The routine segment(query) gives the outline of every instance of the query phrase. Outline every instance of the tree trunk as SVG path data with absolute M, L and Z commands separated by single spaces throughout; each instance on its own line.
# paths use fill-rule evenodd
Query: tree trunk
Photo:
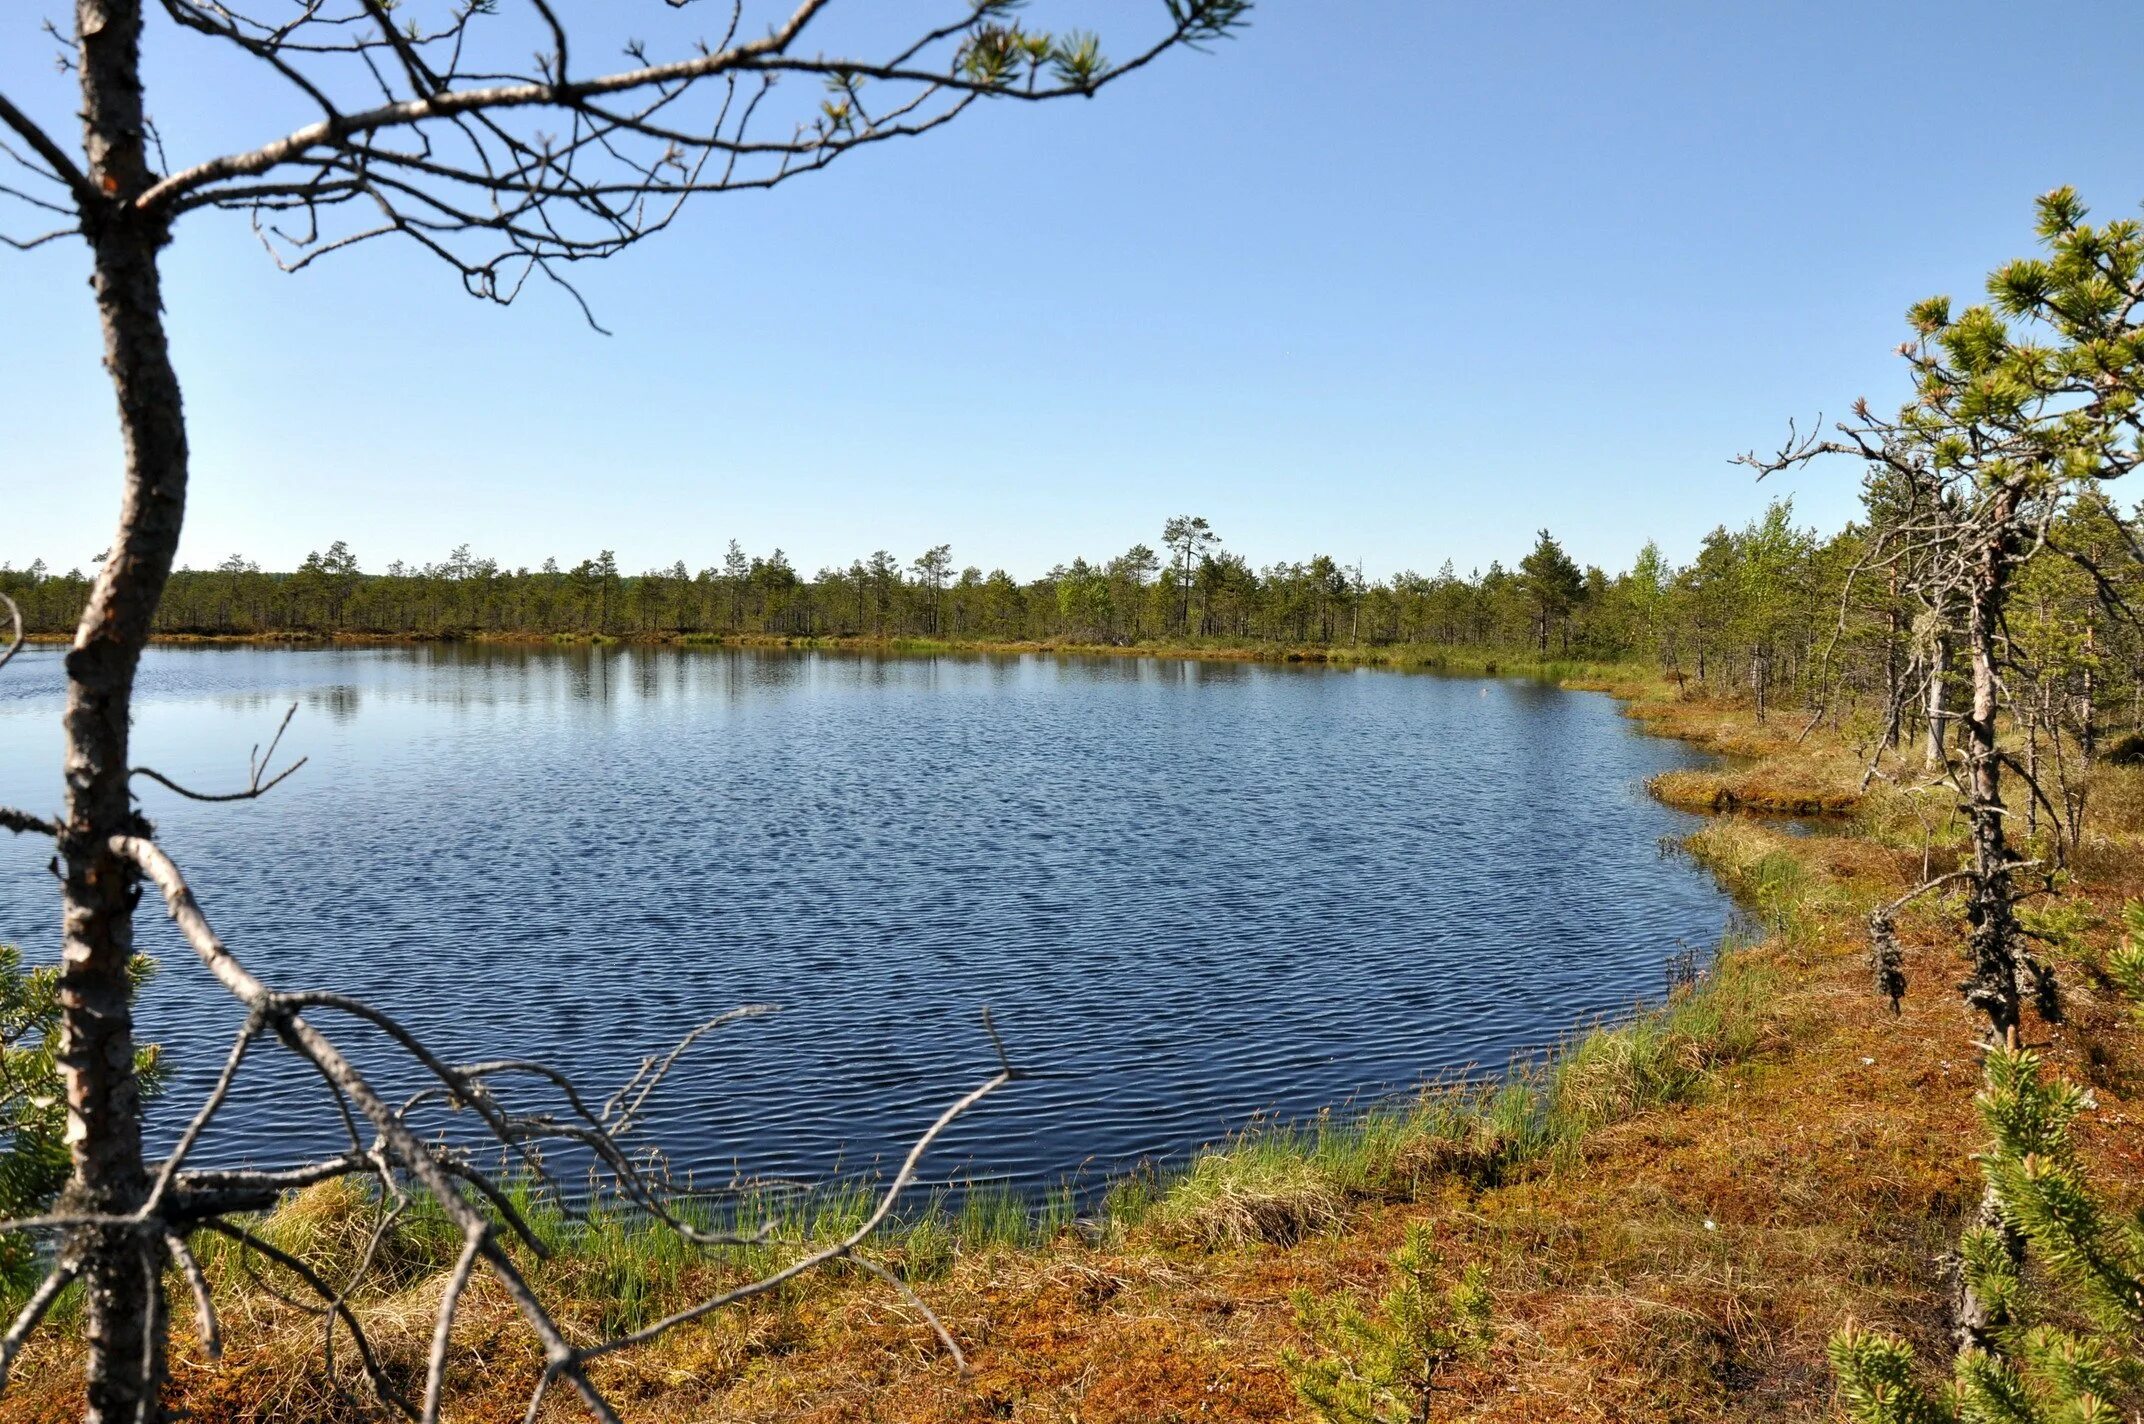
M 1898 576 L 1895 569 L 1890 573 L 1888 589 L 1888 608 L 1884 646 L 1885 667 L 1884 672 L 1886 697 L 1893 709 L 1885 734 L 1885 743 L 1895 750 L 1899 741 L 1901 720 L 1896 711 L 1905 699 L 1901 682 L 1902 672 L 1899 655 L 1901 620 L 1897 605 L 1898 589 Z
M 139 0 L 79 0 L 76 12 L 90 182 L 112 200 L 84 213 L 108 368 L 117 397 L 126 458 L 120 527 L 95 582 L 66 660 L 65 793 L 60 852 L 64 921 L 60 1063 L 68 1100 L 72 1209 L 121 1215 L 137 1209 L 146 1193 L 128 975 L 137 880 L 108 846 L 112 837 L 146 829 L 128 801 L 128 740 L 133 679 L 176 551 L 184 509 L 187 451 L 180 396 L 163 325 L 157 254 L 167 235 L 161 218 L 144 218 L 127 204 L 149 185 L 139 61 Z M 161 1288 L 165 1252 L 160 1236 L 106 1229 L 83 1238 L 88 1421 L 159 1419 L 165 1325 Z
M 2087 770 L 2096 753 L 2098 735 L 2095 674 L 2096 652 L 2095 628 L 2088 621 L 2085 628 L 2084 658 L 2081 674 L 2081 687 L 2078 706 L 2079 743 L 2082 763 Z
M 1987 1018 L 1996 1040 L 2014 1040 L 2021 1015 L 2010 851 L 2006 841 L 1997 730 L 1999 695 L 1997 647 L 2009 574 L 2011 525 L 2019 495 L 2007 488 L 1994 499 L 1990 532 L 1979 553 L 1970 594 L 1967 626 L 1972 687 L 1971 708 L 1962 721 L 1974 863 L 1971 900 L 1968 909 L 1972 974 L 1963 987 L 1968 1003 Z
M 1969 905 L 1971 976 L 1960 986 L 1969 1005 L 1987 1017 L 1995 1041 L 2016 1045 L 2022 1011 L 2010 852 L 2005 839 L 1997 729 L 1999 683 L 1996 648 L 2010 573 L 2012 522 L 2021 496 L 2014 486 L 2001 490 L 1992 501 L 1990 529 L 1979 551 L 1969 596 L 1967 629 L 1972 688 L 1971 709 L 1961 721 L 1974 861 Z M 2003 1323 L 1992 1303 L 1980 1299 L 1959 1268 L 1954 1278 L 1953 1329 L 1960 1352 L 1984 1347 Z M 1983 1224 L 1999 1223 L 1991 1184 L 1980 1207 Z M 2021 1258 L 2022 1244 L 2006 1232 L 2003 1241 L 2013 1261 Z
M 1929 769 L 1939 768 L 1945 764 L 1945 676 L 1949 659 L 1948 637 L 1939 631 L 1933 641 L 1925 708 L 1925 744 L 1924 765 Z

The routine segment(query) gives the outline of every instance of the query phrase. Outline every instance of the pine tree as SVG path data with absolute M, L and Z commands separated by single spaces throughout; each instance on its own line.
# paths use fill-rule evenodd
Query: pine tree
M 2144 1393 L 2144 1211 L 2116 1211 L 2095 1192 L 2071 1142 L 2073 1122 L 2093 1105 L 2090 1095 L 2070 1082 L 2045 1079 L 2036 1053 L 2007 1047 L 1990 1052 L 1976 1108 L 1993 1141 L 1979 1159 L 1997 1209 L 1997 1221 L 1969 1229 L 1960 1246 L 1967 1283 L 1987 1313 L 1989 1346 L 1960 1352 L 1947 1390 L 1929 1391 L 1917 1381 L 1912 1347 L 1890 1335 L 1851 1327 L 1832 1339 L 1830 1351 L 1846 1413 L 1857 1424 L 2115 1424 L 2138 1417 Z M 2006 1233 L 2043 1269 L 2028 1278 Z
M 25 970 L 17 948 L 0 943 L 0 1219 L 32 1215 L 49 1208 L 68 1178 L 67 1117 L 57 1060 L 61 1011 L 58 970 L 48 967 Z M 0 1300 L 27 1289 L 41 1276 L 43 1267 L 29 1241 L 21 1235 L 0 1236 Z M 148 1046 L 137 1051 L 136 1070 L 149 1092 L 161 1083 L 163 1070 L 156 1048 Z M 136 955 L 129 974 L 137 988 L 152 974 L 152 960 Z
M 1427 1225 L 1412 1226 L 1392 1263 L 1397 1282 L 1372 1315 L 1352 1300 L 1328 1303 L 1299 1299 L 1299 1318 L 1322 1352 L 1311 1358 L 1287 1351 L 1283 1360 L 1303 1400 L 1328 1424 L 1427 1424 L 1445 1371 L 1456 1361 L 1479 1353 L 1486 1343 L 1491 1304 L 1482 1267 L 1469 1266 L 1454 1285 L 1440 1290 L 1435 1283 L 1442 1262 Z

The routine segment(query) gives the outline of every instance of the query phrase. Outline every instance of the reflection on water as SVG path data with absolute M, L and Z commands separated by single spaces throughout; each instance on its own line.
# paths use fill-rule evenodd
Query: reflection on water
M 137 758 L 192 786 L 232 785 L 291 700 L 301 707 L 285 746 L 312 761 L 264 803 L 205 807 L 144 786 L 144 803 L 230 943 L 270 982 L 368 995 L 453 1053 L 544 1056 L 605 1090 L 690 1025 L 735 1002 L 772 1001 L 784 1010 L 707 1042 L 657 1099 L 652 1134 L 699 1180 L 868 1168 L 993 1066 L 977 1015 L 990 1005 L 1027 1077 L 954 1132 L 939 1166 L 1035 1182 L 1181 1152 L 1264 1113 L 1296 1114 L 1470 1064 L 1491 1066 L 1658 989 L 1668 955 L 1717 936 L 1728 910 L 1706 876 L 1655 851 L 1687 819 L 1644 798 L 1641 779 L 1693 754 L 1632 733 L 1607 698 L 1536 685 L 1331 669 L 1127 658 L 891 657 L 731 649 L 528 648 L 454 644 L 386 648 L 153 650 L 142 673 Z M 167 965 L 143 997 L 142 1022 L 178 1065 L 167 1113 L 196 1099 L 238 1017 L 161 926 L 143 934 Z M 40 650 L 0 673 L 0 802 L 43 808 L 57 801 L 58 654 Z M 332 1143 L 319 1086 L 271 1058 L 207 1144 L 207 1155 L 262 1160 Z M 55 953 L 57 905 L 37 846 L 0 843 L 0 930 L 42 961 Z

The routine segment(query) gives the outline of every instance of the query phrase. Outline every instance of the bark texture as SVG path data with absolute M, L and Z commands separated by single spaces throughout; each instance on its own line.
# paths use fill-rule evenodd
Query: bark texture
M 66 661 L 64 814 L 58 843 L 64 914 L 61 1065 L 68 1095 L 73 1209 L 119 1215 L 138 1209 L 146 1193 L 128 967 L 132 954 L 137 872 L 111 850 L 112 838 L 144 830 L 128 794 L 130 704 L 137 666 L 178 544 L 184 505 L 187 451 L 179 388 L 168 353 L 157 264 L 166 224 L 132 203 L 156 178 L 147 163 L 140 69 L 141 12 L 138 0 L 78 0 L 76 14 L 88 177 L 101 200 L 84 213 L 107 365 L 117 397 L 125 460 L 122 515 Z M 158 1418 L 165 1325 L 161 1282 L 166 1248 L 158 1234 L 107 1227 L 87 1234 L 81 1245 L 89 1349 L 86 1419 L 95 1422 Z
M 1970 708 L 1962 720 L 1975 874 L 1968 914 L 1973 973 L 1962 987 L 1967 1001 L 1987 1018 L 1997 1041 L 2013 1040 L 2019 1023 L 2021 1002 L 2011 854 L 2005 833 L 1997 726 L 2001 694 L 1998 645 L 2013 553 L 2011 528 L 2020 496 L 2013 487 L 1996 495 L 1990 534 L 1978 551 L 1968 603 L 1967 632 L 1972 683 Z

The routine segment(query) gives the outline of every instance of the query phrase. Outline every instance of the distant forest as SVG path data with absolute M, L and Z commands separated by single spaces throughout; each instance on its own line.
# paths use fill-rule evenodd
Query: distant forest
M 944 544 L 906 561 L 885 551 L 805 577 L 780 550 L 753 556 L 732 542 L 719 565 L 622 572 L 609 550 L 570 566 L 506 569 L 462 546 L 441 563 L 371 572 L 339 541 L 290 572 L 269 572 L 242 558 L 174 574 L 156 616 L 160 633 L 222 635 L 602 635 L 625 638 L 756 636 L 1323 648 L 1425 646 L 1561 658 L 1650 661 L 1711 686 L 1769 700 L 1841 683 L 1882 697 L 1919 641 L 1948 636 L 1868 570 L 1851 579 L 1868 537 L 1857 523 L 1828 538 L 1796 524 L 1784 500 L 1743 528 L 1715 528 L 1689 564 L 1677 567 L 1649 542 L 1622 573 L 1577 565 L 1547 530 L 1516 564 L 1374 579 L 1325 555 L 1258 568 L 1225 547 L 1204 518 L 1170 519 L 1156 548 L 1141 543 L 1102 563 L 1076 558 L 1031 581 L 958 563 Z M 2094 586 L 2072 561 L 2037 559 L 2011 610 L 2013 644 L 2040 657 L 2068 701 L 2074 684 L 2137 687 L 2144 657 L 2133 623 L 2108 619 Z M 15 597 L 34 632 L 70 632 L 88 592 L 83 572 L 50 573 L 39 563 L 24 571 L 0 566 L 0 589 Z M 2066 543 L 2101 549 L 2100 572 L 2114 586 L 2144 589 L 2144 569 L 2107 504 L 2088 501 L 2066 517 Z

